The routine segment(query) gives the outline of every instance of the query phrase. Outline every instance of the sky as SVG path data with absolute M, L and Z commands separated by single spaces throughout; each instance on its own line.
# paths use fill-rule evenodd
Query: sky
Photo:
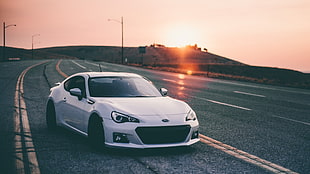
M 40 48 L 58 46 L 80 45 L 121 46 L 121 18 L 123 15 L 124 29 L 124 46 L 143 46 L 157 43 L 172 47 L 198 44 L 200 48 L 207 48 L 209 52 L 233 59 L 249 65 L 285 68 L 306 72 L 310 72 L 310 0 L 223 0 L 219 1 L 207 0 L 87 0 L 0 0 L 0 17 L 1 25 L 4 21 L 7 25 L 16 24 L 5 29 L 6 35 L 6 46 L 31 49 L 33 38 L 34 48 Z M 3 46 L 3 25 L 0 38 Z

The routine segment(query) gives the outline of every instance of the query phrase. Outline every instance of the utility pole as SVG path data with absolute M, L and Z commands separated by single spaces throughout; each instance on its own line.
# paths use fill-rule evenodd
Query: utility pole
M 34 37 L 36 36 L 40 36 L 40 34 L 34 34 L 36 35 L 32 35 L 32 59 L 34 59 L 34 51 L 33 53 L 34 45 Z
M 3 61 L 7 60 L 6 59 L 5 51 L 6 47 L 5 41 L 7 40 L 5 38 L 6 34 L 5 32 L 6 28 L 13 26 L 16 26 L 16 24 L 7 25 L 7 27 L 4 21 L 3 23 Z
M 121 48 L 121 63 L 124 64 L 124 32 L 123 23 L 124 25 L 123 20 L 123 15 L 121 18 L 121 21 L 114 19 L 108 19 L 108 21 L 113 21 L 121 24 L 121 35 L 122 39 Z
M 122 64 L 124 64 L 124 38 L 123 33 L 124 35 L 123 30 L 123 15 L 121 18 L 122 34 L 122 52 L 121 50 L 122 54 L 121 52 L 122 56 Z
M 2 54 L 2 60 L 5 61 L 5 22 L 3 22 L 3 46 L 2 50 L 3 48 L 2 52 L 3 56 Z

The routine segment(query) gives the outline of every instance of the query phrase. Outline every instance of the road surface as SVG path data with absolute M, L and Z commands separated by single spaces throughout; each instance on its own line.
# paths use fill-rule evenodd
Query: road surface
M 0 63 L 0 89 L 1 95 L 0 102 L 1 106 L 0 111 L 0 169 L 1 173 L 142 173 L 275 173 L 279 172 L 292 173 L 310 173 L 310 91 L 299 89 L 232 81 L 221 80 L 173 73 L 157 71 L 100 62 L 94 62 L 78 60 L 41 60 L 39 61 L 27 61 L 5 62 Z M 49 132 L 46 127 L 45 120 L 45 106 L 50 87 L 63 80 L 66 76 L 85 71 L 99 71 L 98 63 L 103 71 L 117 71 L 138 73 L 150 79 L 158 88 L 163 87 L 169 89 L 169 96 L 185 101 L 196 111 L 200 124 L 201 142 L 187 148 L 173 148 L 140 150 L 128 149 L 110 149 L 105 152 L 97 152 L 92 150 L 87 143 L 87 139 L 63 129 L 56 132 Z

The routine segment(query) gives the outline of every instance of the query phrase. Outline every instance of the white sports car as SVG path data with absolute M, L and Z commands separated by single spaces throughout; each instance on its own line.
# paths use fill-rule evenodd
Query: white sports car
M 47 101 L 46 116 L 47 125 L 48 129 L 53 130 L 60 126 L 64 127 L 88 137 L 89 141 L 94 147 L 98 148 L 106 146 L 137 148 L 151 148 L 181 146 L 189 146 L 199 141 L 198 130 L 199 124 L 195 112 L 184 102 L 167 96 L 167 90 L 163 88 L 157 90 L 153 84 L 146 78 L 136 74 L 130 73 L 104 72 L 86 72 L 75 74 L 67 78 L 57 86 L 52 88 Z

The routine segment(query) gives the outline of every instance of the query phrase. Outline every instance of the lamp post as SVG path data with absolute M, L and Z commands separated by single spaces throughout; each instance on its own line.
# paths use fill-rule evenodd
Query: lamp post
M 123 47 L 124 42 L 124 38 L 123 33 L 124 33 L 123 30 L 123 15 L 121 18 L 121 21 L 114 19 L 108 19 L 108 21 L 113 21 L 121 24 L 121 33 L 122 39 L 121 54 L 121 63 L 124 64 L 124 45 Z
M 6 25 L 4 21 L 3 24 L 3 60 L 4 62 L 6 58 L 5 57 L 5 46 L 6 48 L 5 41 L 6 39 L 5 38 L 6 34 L 5 33 L 6 28 L 13 26 L 16 26 L 16 24 L 14 24 Z
M 39 36 L 41 35 L 39 34 L 34 34 L 36 35 L 32 35 L 32 59 L 34 59 L 34 53 L 33 52 L 34 44 L 33 40 L 34 42 L 34 37 Z

